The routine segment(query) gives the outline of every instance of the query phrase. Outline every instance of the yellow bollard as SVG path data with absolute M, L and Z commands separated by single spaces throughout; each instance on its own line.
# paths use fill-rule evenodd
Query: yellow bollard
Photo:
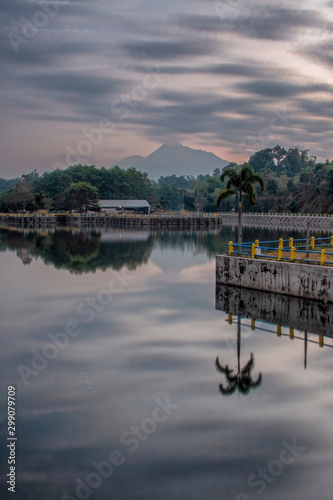
M 292 341 L 294 338 L 294 330 L 293 328 L 289 328 L 289 337 Z
M 289 238 L 289 246 L 291 249 L 294 245 L 293 244 L 293 238 L 291 238 L 293 237 Z
M 315 247 L 315 237 L 311 237 L 310 242 L 311 248 L 314 249 Z
M 233 252 L 233 242 L 231 241 L 229 241 L 229 254 L 230 256 Z
M 333 248 L 333 234 L 331 237 L 331 245 Z
M 229 313 L 228 316 L 228 322 L 231 326 L 233 322 L 233 317 L 231 313 Z
M 279 324 L 277 324 L 277 336 L 280 337 L 281 337 L 281 325 Z
M 278 260 L 279 262 L 282 258 L 283 254 L 283 248 L 279 246 L 278 251 Z
M 279 241 L 279 247 L 283 248 L 283 238 L 280 238 Z
M 259 241 L 257 238 L 255 241 L 255 245 L 258 246 L 259 246 Z M 332 235 L 332 239 L 333 241 L 333 237 Z
M 324 337 L 323 335 L 319 335 L 319 345 L 320 347 L 324 347 Z
M 295 252 L 296 248 L 294 247 L 292 247 L 290 253 L 290 260 L 293 261 L 295 260 Z
M 254 332 L 255 328 L 255 319 L 253 318 L 251 318 L 251 330 L 253 330 Z
M 326 252 L 326 249 L 323 249 L 321 250 L 320 265 L 324 265 L 325 264 L 326 254 L 325 256 Z
M 256 245 L 254 242 L 252 245 L 252 248 L 251 255 L 254 260 L 256 253 Z

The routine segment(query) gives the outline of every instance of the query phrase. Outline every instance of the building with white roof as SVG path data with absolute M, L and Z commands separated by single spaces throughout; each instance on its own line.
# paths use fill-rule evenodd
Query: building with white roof
M 102 212 L 107 213 L 121 213 L 126 212 L 137 213 L 141 213 L 150 214 L 150 206 L 147 200 L 100 200 L 99 202 Z

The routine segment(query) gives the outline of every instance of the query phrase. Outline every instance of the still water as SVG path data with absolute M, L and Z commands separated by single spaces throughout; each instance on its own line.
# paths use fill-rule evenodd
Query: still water
M 147 232 L 115 230 L 87 232 L 75 229 L 36 231 L 0 229 L 1 307 L 1 497 L 22 500 L 84 499 L 113 500 L 192 500 L 211 499 L 328 500 L 332 498 L 333 333 L 328 319 L 332 311 L 327 305 L 286 300 L 284 296 L 215 288 L 215 254 L 224 252 L 226 242 L 236 239 L 236 229 L 227 227 L 219 231 L 177 232 Z M 15 386 L 15 494 L 8 492 L 9 454 L 7 420 L 7 386 Z M 301 232 L 244 228 L 244 240 L 268 240 L 291 236 L 305 237 Z

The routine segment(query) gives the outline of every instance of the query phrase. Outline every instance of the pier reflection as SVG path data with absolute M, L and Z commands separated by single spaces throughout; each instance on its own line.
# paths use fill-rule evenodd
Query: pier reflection
M 251 329 L 263 333 L 275 335 L 293 340 L 302 340 L 304 344 L 304 366 L 306 370 L 308 363 L 308 343 L 317 343 L 320 347 L 333 346 L 325 344 L 325 337 L 333 340 L 333 304 L 312 300 L 271 293 L 224 285 L 216 285 L 216 309 L 228 314 L 229 323 L 233 323 L 233 316 L 237 317 L 238 331 L 242 326 L 241 318 L 251 318 Z M 257 326 L 256 322 L 265 323 Z

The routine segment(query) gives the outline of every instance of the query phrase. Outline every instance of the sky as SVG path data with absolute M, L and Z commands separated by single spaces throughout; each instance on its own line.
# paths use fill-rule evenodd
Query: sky
M 1 158 L 0 177 L 13 178 L 36 169 L 39 173 L 81 162 L 109 167 L 130 154 L 147 156 L 166 141 L 176 140 L 187 146 L 212 152 L 225 160 L 243 162 L 255 151 L 278 144 L 288 148 L 297 145 L 319 160 L 332 159 L 333 117 L 332 83 L 333 55 L 333 0 L 282 0 L 277 3 L 270 0 L 155 0 L 72 0 L 66 1 L 0 0 L 0 136 Z

